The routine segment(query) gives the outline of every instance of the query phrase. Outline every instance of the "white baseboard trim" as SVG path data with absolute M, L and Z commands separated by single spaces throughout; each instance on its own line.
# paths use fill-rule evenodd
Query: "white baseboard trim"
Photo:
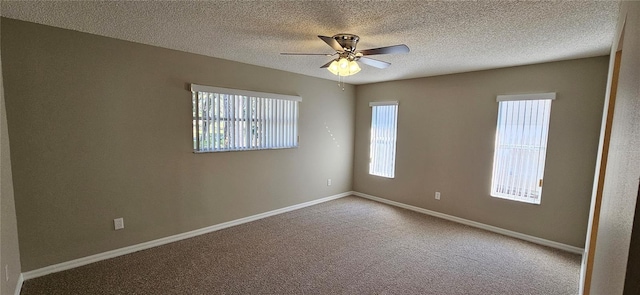
M 278 209 L 246 217 L 226 222 L 203 228 L 179 234 L 142 243 L 101 253 L 57 264 L 26 272 L 21 274 L 21 280 L 27 280 L 89 264 L 95 262 L 104 260 L 170 243 L 231 227 L 264 218 L 280 214 L 340 198 L 353 195 L 352 191 L 342 193 L 307 202 Z
M 20 295 L 22 286 L 24 281 L 24 277 L 23 274 L 20 274 L 18 278 L 17 285 L 16 283 L 16 288 L 14 294 L 16 295 Z
M 545 239 L 520 233 L 489 225 L 465 219 L 442 213 L 398 202 L 393 201 L 378 197 L 358 192 L 354 192 L 351 194 L 364 198 L 383 203 L 406 209 L 425 214 L 444 219 L 466 225 L 512 237 L 538 244 L 554 248 L 581 255 L 584 254 L 584 249 Z

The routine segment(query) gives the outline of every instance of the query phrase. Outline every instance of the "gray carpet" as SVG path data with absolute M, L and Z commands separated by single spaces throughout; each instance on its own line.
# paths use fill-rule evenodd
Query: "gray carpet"
M 138 252 L 26 281 L 22 290 L 22 295 L 41 294 L 514 294 L 577 294 L 580 263 L 579 256 L 383 204 L 356 197 L 347 197 L 151 249 Z

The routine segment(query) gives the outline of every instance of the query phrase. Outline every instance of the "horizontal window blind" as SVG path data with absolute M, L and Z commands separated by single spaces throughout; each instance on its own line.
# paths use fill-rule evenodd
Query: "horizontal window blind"
M 534 95 L 520 96 L 516 97 L 504 96 L 498 96 L 499 105 L 496 138 L 491 191 L 491 196 L 536 204 L 540 204 L 542 191 L 544 168 L 545 164 L 551 105 L 552 99 L 556 97 L 554 92 L 551 97 L 549 93 L 538 96 Z M 535 99 L 541 96 L 545 99 Z
M 193 123 L 193 146 L 195 152 L 212 152 L 291 148 L 298 146 L 298 111 L 299 97 L 222 88 L 196 85 L 192 84 Z
M 389 178 L 395 178 L 395 166 L 397 127 L 397 120 L 398 102 L 372 102 L 370 105 L 372 109 L 370 156 L 369 174 Z

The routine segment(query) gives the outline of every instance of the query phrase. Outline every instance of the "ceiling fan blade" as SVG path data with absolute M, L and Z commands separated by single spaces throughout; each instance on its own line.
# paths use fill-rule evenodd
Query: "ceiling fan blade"
M 321 66 L 320 68 L 328 68 L 333 61 L 334 63 L 334 60 L 332 60 L 327 63 Z
M 302 55 L 319 56 L 331 56 L 335 54 L 314 53 L 279 53 L 282 55 Z
M 332 37 L 318 35 L 319 38 L 321 39 L 335 50 L 339 52 L 343 52 L 344 50 L 340 44 Z
M 367 65 L 382 69 L 389 67 L 391 65 L 390 63 L 378 60 L 365 57 L 361 57 L 361 58 L 357 60 Z
M 408 47 L 404 44 L 399 44 L 401 45 L 398 45 L 369 49 L 358 51 L 363 55 L 373 55 L 386 54 L 407 53 L 410 51 Z

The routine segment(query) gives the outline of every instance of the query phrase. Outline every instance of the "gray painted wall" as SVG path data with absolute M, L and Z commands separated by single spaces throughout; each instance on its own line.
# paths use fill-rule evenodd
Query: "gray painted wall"
M 355 103 L 354 87 L 347 85 L 343 92 L 335 82 L 239 63 L 3 18 L 2 53 L 9 129 L 22 267 L 25 271 L 176 234 L 340 193 L 351 190 Z M 192 154 L 191 93 L 185 89 L 189 83 L 301 96 L 299 131 L 301 145 L 296 149 L 198 154 Z M 125 230 L 113 231 L 113 218 L 124 217 Z M 328 177 L 332 179 L 332 186 L 326 186 Z
M 2 70 L 0 61 L 0 269 L 0 294 L 13 295 L 21 272 L 20 257 L 18 242 L 17 222 L 15 208 L 10 154 L 9 139 L 7 125 Z M 5 271 L 8 268 L 8 281 Z
M 629 252 L 640 250 L 630 248 L 631 237 L 640 238 L 640 229 L 633 226 L 637 203 L 640 166 L 640 86 L 640 2 L 622 2 L 620 18 L 627 17 L 623 37 L 622 54 L 615 107 L 611 132 L 611 137 L 603 192 L 598 234 L 595 251 L 591 288 L 591 294 L 624 294 L 638 294 L 633 292 L 633 280 L 637 283 L 640 279 L 640 275 L 637 271 L 638 261 L 629 256 Z M 622 21 L 617 30 L 622 32 Z M 630 282 L 625 290 L 625 280 Z M 627 269 L 631 270 L 628 274 Z
M 357 87 L 354 174 L 354 190 L 407 204 L 578 247 L 584 246 L 607 75 L 608 57 L 591 58 L 476 72 L 364 85 Z M 540 206 L 490 197 L 490 187 L 498 104 L 495 97 L 500 94 L 533 93 L 538 92 L 557 92 L 557 98 L 552 104 L 544 189 Z M 368 174 L 370 115 L 369 101 L 399 100 L 396 179 L 385 179 Z M 436 191 L 443 193 L 440 201 L 433 199 Z

